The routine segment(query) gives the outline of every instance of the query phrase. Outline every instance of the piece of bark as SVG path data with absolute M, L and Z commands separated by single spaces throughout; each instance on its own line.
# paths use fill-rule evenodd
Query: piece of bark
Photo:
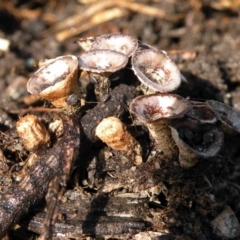
M 64 132 L 62 137 L 52 148 L 45 152 L 43 151 L 41 156 L 35 158 L 38 158 L 28 172 L 19 183 L 14 184 L 8 191 L 0 195 L 0 238 L 4 236 L 5 233 L 13 223 L 15 223 L 23 213 L 27 211 L 30 205 L 43 197 L 47 190 L 49 183 L 55 176 L 59 176 L 62 185 L 67 184 L 63 181 L 66 181 L 70 170 L 77 155 L 80 141 L 79 123 L 73 117 L 63 116 L 60 116 L 63 121 L 64 127 Z
M 138 218 L 117 217 L 107 216 L 96 216 L 95 214 L 94 219 L 82 220 L 66 220 L 62 222 L 57 221 L 52 231 L 54 237 L 60 236 L 64 238 L 77 238 L 81 236 L 85 236 L 88 235 L 93 236 L 114 235 L 130 233 L 130 234 L 134 234 L 140 231 L 146 230 L 150 227 L 149 223 Z M 44 219 L 44 214 L 39 214 L 34 217 L 29 226 L 29 230 L 30 229 L 37 231 L 42 228 L 42 223 Z

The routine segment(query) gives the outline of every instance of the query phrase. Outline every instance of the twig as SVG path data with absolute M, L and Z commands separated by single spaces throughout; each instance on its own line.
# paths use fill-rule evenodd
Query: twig
M 125 16 L 128 14 L 128 11 L 122 9 L 116 8 L 113 8 L 106 10 L 99 13 L 91 17 L 87 22 L 83 24 L 78 27 L 73 27 L 70 29 L 64 30 L 56 34 L 56 39 L 61 42 L 76 35 L 81 33 L 95 26 L 104 22 L 106 22 L 113 19 Z
M 62 187 L 66 184 L 72 165 L 78 151 L 80 140 L 79 124 L 75 119 L 65 116 L 61 116 L 64 126 L 64 130 L 63 137 L 50 149 L 45 153 L 44 151 L 41 157 L 34 156 L 36 160 L 34 164 L 20 182 L 14 185 L 6 192 L 0 196 L 0 238 L 4 236 L 5 233 L 13 223 L 17 221 L 22 213 L 26 211 L 33 202 L 43 197 L 47 190 L 50 182 L 55 176 L 60 176 Z
M 122 17 L 129 14 L 129 10 L 135 12 L 153 17 L 160 19 L 173 22 L 177 21 L 185 17 L 185 13 L 175 14 L 170 15 L 158 8 L 146 5 L 146 4 L 131 2 L 132 1 L 120 0 L 113 1 L 109 0 L 105 0 L 100 2 L 94 3 L 86 7 L 82 14 L 77 14 L 68 18 L 64 21 L 54 26 L 43 33 L 43 36 L 56 32 L 56 37 L 58 41 L 63 41 L 67 39 L 77 35 L 97 25 L 111 20 L 117 18 Z
M 89 5 L 85 8 L 81 14 L 78 13 L 74 15 L 69 17 L 62 21 L 54 25 L 42 33 L 43 37 L 44 37 L 55 32 L 71 27 L 77 26 L 80 23 L 85 22 L 94 15 L 103 10 L 114 5 L 113 1 L 109 0 L 108 1 L 104 1 L 98 2 L 97 3 L 93 5 Z
M 29 108 L 25 109 L 21 108 L 23 109 L 13 110 L 9 111 L 9 113 L 14 114 L 25 114 L 31 112 L 59 112 L 59 109 L 55 108 L 50 108 L 40 107 L 37 107 L 33 108 Z

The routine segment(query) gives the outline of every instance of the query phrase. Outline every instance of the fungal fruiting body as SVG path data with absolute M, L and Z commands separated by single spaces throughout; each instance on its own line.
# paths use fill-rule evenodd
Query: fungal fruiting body
M 226 204 L 222 212 L 219 214 L 210 222 L 213 228 L 214 233 L 220 238 L 231 239 L 236 239 L 240 237 L 240 225 L 239 221 L 231 207 L 227 205 Z
M 66 55 L 48 61 L 30 78 L 27 84 L 27 90 L 31 93 L 37 95 L 46 100 L 52 103 L 55 107 L 66 110 L 68 112 L 75 112 L 79 107 L 79 101 L 72 102 L 71 100 L 69 103 L 69 96 L 75 95 L 78 100 L 80 98 L 79 83 L 80 70 L 79 70 L 77 57 L 72 55 Z
M 207 159 L 216 156 L 219 151 L 220 151 L 223 144 L 224 137 L 222 132 L 217 129 L 214 125 L 210 124 L 203 124 L 199 123 L 199 121 L 187 118 L 179 121 L 174 121 L 171 125 L 171 130 L 172 136 L 178 147 L 179 151 L 179 161 L 181 166 L 185 168 L 189 168 L 194 166 L 198 161 L 201 158 Z
M 18 120 L 16 124 L 16 128 L 17 132 L 23 143 L 23 144 L 28 151 L 33 151 L 42 146 L 43 146 L 47 147 L 50 143 L 50 135 L 46 128 L 45 127 L 36 116 L 32 115 L 26 115 Z
M 222 131 L 228 134 L 239 134 L 240 132 L 240 120 L 239 122 L 240 117 L 240 113 L 235 110 L 230 106 L 218 101 L 212 100 L 207 100 L 206 103 L 209 108 L 214 112 L 217 118 L 220 122 Z
M 166 52 L 157 50 L 153 48 L 143 50 L 135 51 L 132 57 L 132 68 L 135 74 L 141 82 L 144 85 L 148 88 L 156 92 L 164 93 L 171 92 L 175 90 L 180 86 L 181 82 L 181 74 L 178 68 L 174 62 L 167 56 Z
M 111 75 L 116 72 L 123 68 L 127 65 L 128 61 L 128 57 L 121 53 L 112 50 L 108 50 L 94 49 L 96 50 L 91 50 L 83 53 L 78 56 L 79 67 L 83 70 L 87 71 L 89 73 L 90 79 L 95 85 L 95 93 L 97 98 L 100 99 L 109 93 L 110 86 L 111 82 Z
M 176 157 L 178 152 L 176 145 L 174 141 L 171 136 L 171 132 L 169 126 L 172 119 L 182 118 L 192 107 L 191 103 L 187 100 L 177 95 L 173 94 L 164 94 L 158 93 L 144 96 L 140 96 L 134 99 L 130 105 L 130 111 L 141 121 L 146 124 L 152 136 L 155 140 L 158 147 L 164 154 L 167 158 L 171 159 Z
M 104 142 L 110 147 L 116 150 L 124 151 L 128 154 L 127 155 L 131 157 L 136 165 L 138 165 L 142 163 L 142 156 L 141 158 L 142 150 L 140 145 L 137 141 L 127 130 L 125 125 L 123 124 L 119 118 L 112 116 L 113 117 L 108 117 L 103 119 L 98 125 L 96 128 L 96 136 Z
M 214 112 L 210 109 L 209 108 L 205 103 L 199 102 L 192 102 L 193 107 L 187 114 L 187 116 L 198 121 L 203 124 L 205 123 L 214 124 L 217 122 L 217 118 Z
M 110 34 L 102 35 L 99 37 L 92 43 L 91 48 L 92 49 L 98 49 L 113 50 L 121 53 L 130 57 L 137 48 L 138 46 L 138 40 L 128 35 L 118 33 L 116 34 Z

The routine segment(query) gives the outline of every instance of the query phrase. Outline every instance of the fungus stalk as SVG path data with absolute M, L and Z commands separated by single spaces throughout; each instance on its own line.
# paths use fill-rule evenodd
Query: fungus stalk
M 171 120 L 180 118 L 184 116 L 192 107 L 191 103 L 187 100 L 177 95 L 171 94 L 162 94 L 158 93 L 160 94 L 155 94 L 143 96 L 138 97 L 133 100 L 130 106 L 130 111 L 141 121 L 147 126 L 152 136 L 155 140 L 158 147 L 163 153 L 167 158 L 172 159 L 176 157 L 178 153 L 178 150 L 174 141 L 172 138 L 171 133 L 169 126 Z
M 79 65 L 81 69 L 87 71 L 89 74 L 90 79 L 95 86 L 95 94 L 98 100 L 101 100 L 105 95 L 109 94 L 109 91 L 111 83 L 111 76 L 117 72 L 125 67 L 128 61 L 128 57 L 121 53 L 115 51 L 109 50 L 103 50 L 95 49 L 97 50 L 92 50 L 82 53 L 78 58 Z
M 156 142 L 159 147 L 159 148 L 164 154 L 164 155 L 170 159 L 172 159 L 176 158 L 178 151 L 173 139 L 172 140 L 171 133 L 169 127 L 169 123 L 170 123 L 168 119 L 161 119 L 159 120 L 158 120 L 153 123 L 147 123 L 146 125 L 148 128 L 151 135 Z
M 129 157 L 131 157 L 136 165 L 138 165 L 142 163 L 142 149 L 140 145 L 132 135 L 126 130 L 126 126 L 116 117 L 107 117 L 100 122 L 96 128 L 96 136 L 104 142 L 110 147 L 114 149 L 114 150 L 118 150 L 126 152 Z

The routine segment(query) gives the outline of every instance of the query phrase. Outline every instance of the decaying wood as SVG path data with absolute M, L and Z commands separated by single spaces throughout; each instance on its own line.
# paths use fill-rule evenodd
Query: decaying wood
M 129 233 L 133 234 L 146 229 L 152 225 L 149 222 L 144 220 L 150 213 L 144 206 L 148 202 L 147 198 L 140 199 L 111 197 L 103 196 L 96 197 L 91 200 L 87 196 L 80 193 L 76 199 L 68 199 L 67 202 L 61 202 L 58 211 L 61 216 L 65 216 L 62 220 L 60 217 L 52 229 L 53 237 L 60 236 L 64 238 L 78 238 L 85 235 L 95 236 L 124 234 Z M 40 233 L 42 226 L 45 217 L 43 213 L 38 213 L 31 221 L 28 227 L 29 230 Z M 70 191 L 70 195 L 75 193 Z
M 62 137 L 52 148 L 45 152 L 39 157 L 35 154 L 34 158 L 38 158 L 33 165 L 19 183 L 14 184 L 9 190 L 0 196 L 0 237 L 3 237 L 5 233 L 13 223 L 17 221 L 22 214 L 28 210 L 29 206 L 39 199 L 43 197 L 47 190 L 50 182 L 56 175 L 62 180 L 60 184 L 65 185 L 73 162 L 77 154 L 80 140 L 79 126 L 77 121 L 70 117 L 65 116 L 61 116 L 64 126 L 64 133 Z

